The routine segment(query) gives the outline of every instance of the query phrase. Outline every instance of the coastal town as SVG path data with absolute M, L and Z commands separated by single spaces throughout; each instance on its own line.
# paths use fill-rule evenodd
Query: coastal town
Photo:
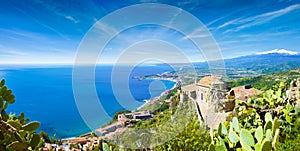
M 180 88 L 177 90 L 180 94 L 180 101 L 189 101 L 193 102 L 197 112 L 200 123 L 205 124 L 208 129 L 217 129 L 218 125 L 226 120 L 226 116 L 234 109 L 235 105 L 235 100 L 247 101 L 247 99 L 255 95 L 258 95 L 263 92 L 254 88 L 249 84 L 247 85 L 230 88 L 228 87 L 226 82 L 222 80 L 222 76 L 207 76 L 202 78 L 197 82 L 191 84 L 185 85 L 178 85 L 178 80 L 176 87 L 172 88 Z M 137 121 L 141 121 L 153 118 L 155 115 L 149 110 L 143 110 L 143 106 L 136 111 L 129 113 L 122 113 L 117 115 L 117 121 L 113 123 L 106 126 L 100 128 L 91 133 L 85 134 L 79 137 L 71 138 L 62 141 L 61 145 L 54 144 L 50 144 L 46 143 L 43 150 L 91 150 L 100 144 L 105 140 L 113 139 L 116 134 L 120 134 L 133 127 L 134 123 Z M 300 78 L 297 82 L 291 83 L 291 87 L 287 94 L 291 97 L 295 97 L 299 98 L 299 94 L 294 92 L 299 92 L 300 84 Z M 167 90 L 160 96 L 152 99 L 146 102 L 146 104 L 150 104 L 155 102 L 159 100 L 161 96 L 167 95 L 172 90 Z

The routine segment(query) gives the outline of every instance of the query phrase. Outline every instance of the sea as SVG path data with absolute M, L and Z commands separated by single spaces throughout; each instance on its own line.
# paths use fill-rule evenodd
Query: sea
M 37 121 L 41 122 L 40 130 L 47 132 L 51 137 L 60 138 L 66 138 L 78 136 L 94 130 L 87 126 L 80 114 L 75 101 L 73 93 L 72 80 L 73 66 L 29 66 L 31 65 L 15 66 L 12 65 L 8 66 L 0 66 L 0 79 L 6 79 L 6 86 L 11 89 L 16 97 L 15 103 L 8 106 L 7 112 L 12 113 L 17 115 L 24 111 L 26 118 L 30 118 L 31 121 Z M 137 102 L 131 106 L 135 108 L 145 103 L 144 101 L 160 95 L 164 91 L 173 87 L 177 83 L 167 80 L 159 80 L 164 86 L 162 86 L 149 90 L 150 86 L 157 81 L 157 79 L 138 79 L 137 76 L 160 74 L 166 72 L 174 71 L 169 65 L 143 65 L 132 68 L 128 68 L 127 66 L 121 67 L 122 70 L 114 71 L 112 65 L 100 65 L 95 68 L 95 80 L 93 81 L 95 85 L 97 94 L 100 102 L 109 116 L 111 118 L 103 118 L 104 116 L 100 115 L 96 115 L 95 123 L 100 127 L 109 121 L 117 111 L 125 109 L 117 100 L 112 88 L 112 72 L 130 72 L 128 80 L 122 81 L 128 83 L 130 92 L 136 101 Z M 81 83 L 90 82 L 92 79 L 83 78 L 79 78 Z M 85 98 L 87 104 L 94 98 Z M 113 73 L 117 75 L 119 73 Z

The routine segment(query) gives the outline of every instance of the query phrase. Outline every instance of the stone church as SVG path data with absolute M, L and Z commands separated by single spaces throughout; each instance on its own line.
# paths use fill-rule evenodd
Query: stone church
M 217 104 L 219 104 L 219 102 L 226 98 L 227 87 L 227 83 L 222 81 L 221 77 L 215 76 L 207 76 L 203 78 L 197 83 L 181 87 L 181 101 L 183 101 L 185 99 L 191 99 L 196 102 L 205 102 L 211 104 L 216 104 L 215 109 L 215 111 L 219 111 L 219 108 Z
M 200 121 L 204 123 L 209 127 L 214 129 L 218 127 L 219 123 L 225 121 L 227 116 L 229 112 L 233 110 L 235 106 L 235 100 L 237 99 L 245 101 L 252 96 L 262 92 L 252 87 L 249 85 L 236 87 L 229 90 L 227 83 L 223 81 L 221 77 L 217 76 L 206 76 L 199 80 L 199 82 L 184 86 L 181 87 L 180 101 L 186 101 L 191 100 L 194 102 Z

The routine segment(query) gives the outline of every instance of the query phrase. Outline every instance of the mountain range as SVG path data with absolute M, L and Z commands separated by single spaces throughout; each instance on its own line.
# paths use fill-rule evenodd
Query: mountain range
M 265 51 L 250 55 L 238 57 L 236 58 L 224 59 L 225 67 L 227 71 L 240 71 L 255 72 L 255 74 L 266 74 L 270 73 L 277 72 L 287 71 L 294 68 L 299 68 L 300 66 L 300 54 L 299 52 L 291 51 L 283 49 L 273 49 L 275 50 Z M 208 67 L 207 62 L 196 62 L 198 63 L 193 63 L 195 67 L 198 71 L 207 71 Z
M 259 71 L 263 74 L 273 72 L 286 71 L 291 69 L 294 68 L 300 67 L 300 53 L 298 52 L 290 51 L 282 49 L 277 49 L 269 51 L 261 52 L 251 55 L 239 57 L 238 58 L 226 59 L 224 60 L 226 68 L 241 69 Z

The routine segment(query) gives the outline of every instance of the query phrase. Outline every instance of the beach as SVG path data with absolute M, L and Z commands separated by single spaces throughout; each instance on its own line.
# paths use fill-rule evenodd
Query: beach
M 156 78 L 154 79 L 160 80 L 164 80 L 171 81 L 175 83 L 171 88 L 164 91 L 158 96 L 151 98 L 147 100 L 146 99 L 144 104 L 143 104 L 135 110 L 131 111 L 134 112 L 138 112 L 144 110 L 144 108 L 148 105 L 152 104 L 160 100 L 161 98 L 162 97 L 166 95 L 172 90 L 176 87 L 179 81 L 174 79 L 166 78 Z M 103 138 L 107 138 L 109 139 L 113 138 L 114 134 L 118 133 L 122 133 L 128 129 L 127 127 L 123 127 L 121 123 L 117 122 L 114 122 L 114 123 L 107 125 L 104 127 L 100 127 L 94 131 L 97 132 L 95 133 L 103 131 L 105 129 L 111 129 L 111 127 L 115 127 L 115 131 L 111 132 L 110 132 L 104 136 L 100 136 Z M 116 127 L 119 125 L 121 127 Z
M 175 82 L 174 86 L 172 88 L 168 89 L 163 92 L 158 96 L 153 98 L 151 98 L 147 100 L 144 101 L 146 102 L 135 110 L 142 110 L 146 105 L 151 104 L 152 104 L 157 101 L 160 100 L 161 97 L 167 94 L 167 93 L 175 88 L 176 88 L 177 85 L 179 81 L 174 79 L 168 78 L 152 78 L 154 79 L 161 80 L 165 80 Z

